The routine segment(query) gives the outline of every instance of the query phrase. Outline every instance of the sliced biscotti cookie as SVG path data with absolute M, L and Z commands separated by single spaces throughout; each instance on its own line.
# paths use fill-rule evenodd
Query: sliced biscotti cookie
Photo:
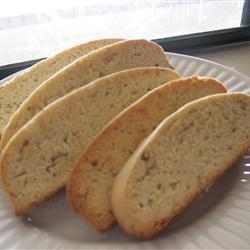
M 111 209 L 110 196 L 113 183 L 115 177 L 132 153 L 143 139 L 152 132 L 153 129 L 166 117 L 190 101 L 209 95 L 226 92 L 225 88 L 221 83 L 214 79 L 205 77 L 192 77 L 184 79 L 175 80 L 159 87 L 153 90 L 129 107 L 110 122 L 95 138 L 84 151 L 74 167 L 67 186 L 67 196 L 72 208 L 78 213 L 84 216 L 88 222 L 92 224 L 99 232 L 108 229 L 114 221 L 114 218 Z
M 154 43 L 146 40 L 126 40 L 105 47 L 95 51 L 79 59 L 69 66 L 44 83 L 38 88 L 33 93 L 23 104 L 11 118 L 3 133 L 1 144 L 1 149 L 5 146 L 11 137 L 27 122 L 46 106 L 52 102 L 75 89 L 80 87 L 98 78 L 121 70 L 138 67 L 155 66 L 170 67 L 167 59 L 161 47 Z
M 164 120 L 150 136 L 141 144 L 122 169 L 115 180 L 112 192 L 112 209 L 119 224 L 127 233 L 147 239 L 151 238 L 165 226 L 184 208 L 232 165 L 247 149 L 250 145 L 250 96 L 240 93 L 228 93 L 209 96 L 192 102 L 188 104 Z
M 22 214 L 28 209 L 41 201 L 65 185 L 74 162 L 84 148 L 99 131 L 113 118 L 121 111 L 152 89 L 179 77 L 178 73 L 170 69 L 155 67 L 150 68 L 139 68 L 122 71 L 99 79 L 90 84 L 76 90 L 48 106 L 23 127 L 10 141 L 6 146 L 2 153 L 0 164 L 2 175 L 3 186 L 9 196 L 17 214 Z
M 121 39 L 102 39 L 81 44 L 68 49 L 62 51 L 52 56 L 47 59 L 40 62 L 31 67 L 4 84 L 0 86 L 0 134 L 12 115 L 29 95 L 41 84 L 57 72 L 80 57 L 92 51 L 102 47 L 123 40 Z

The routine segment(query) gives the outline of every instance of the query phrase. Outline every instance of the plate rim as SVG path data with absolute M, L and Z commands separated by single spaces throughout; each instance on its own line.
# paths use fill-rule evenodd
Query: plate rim
M 190 59 L 190 60 L 198 62 L 202 64 L 209 64 L 209 66 L 214 67 L 214 66 L 229 72 L 232 74 L 230 75 L 235 75 L 239 77 L 244 80 L 244 84 L 247 84 L 250 88 L 250 77 L 247 76 L 237 71 L 226 66 L 212 61 L 197 57 L 186 55 L 174 53 L 167 52 L 166 54 L 169 55 L 170 59 L 174 57 L 178 59 Z M 119 242 L 100 242 L 96 241 L 98 242 L 90 242 L 92 243 L 87 242 L 82 245 L 83 249 L 86 247 L 86 249 L 89 249 L 92 245 L 92 247 L 97 249 L 102 248 L 114 247 L 114 248 L 118 247 Z M 124 249 L 137 246 L 134 241 L 126 242 L 121 241 L 120 246 Z M 139 242 L 142 244 L 138 244 L 138 248 L 147 247 L 155 247 L 154 242 Z M 27 69 L 19 71 L 5 78 L 0 81 L 0 84 L 2 84 L 14 77 L 16 75 L 22 72 Z M 70 249 L 71 242 L 66 240 L 66 248 L 69 247 Z M 11 247 L 15 245 L 14 244 L 8 243 L 7 247 Z M 160 248 L 162 247 L 162 243 L 158 243 Z M 28 242 L 27 248 L 31 247 Z M 76 247 L 76 245 L 72 245 L 72 248 Z M 0 248 L 1 246 L 1 238 L 0 240 Z M 156 238 L 156 241 L 161 240 Z M 54 238 L 52 234 L 51 238 Z M 250 241 L 246 243 L 250 244 Z M 220 247 L 224 247 L 221 244 Z M 79 245 L 78 241 L 76 244 Z M 164 238 L 162 240 L 165 242 Z M 39 249 L 39 246 L 36 247 Z M 0 206 L 0 210 L 1 212 L 1 208 Z M 21 242 L 23 243 L 23 239 Z M 167 239 L 166 242 L 167 244 Z
M 204 62 L 208 64 L 215 65 L 218 67 L 223 68 L 228 71 L 230 71 L 235 74 L 240 75 L 238 76 L 246 78 L 247 81 L 250 81 L 250 77 L 234 69 L 222 64 L 206 59 L 194 56 L 181 54 L 177 53 L 168 52 L 164 52 L 168 55 L 173 56 L 177 56 L 181 58 L 190 58 L 192 60 L 200 62 Z

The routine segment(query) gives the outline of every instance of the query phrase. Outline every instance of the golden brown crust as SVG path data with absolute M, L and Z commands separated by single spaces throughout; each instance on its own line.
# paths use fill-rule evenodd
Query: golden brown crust
M 219 171 L 212 176 L 211 177 L 211 178 L 206 180 L 207 182 L 205 183 L 196 190 L 196 192 L 189 196 L 186 196 L 186 198 L 174 212 L 169 216 L 163 219 L 164 223 L 163 225 L 162 223 L 160 228 L 150 228 L 146 233 L 140 234 L 134 234 L 136 237 L 141 238 L 145 240 L 149 240 L 151 239 L 157 234 L 166 226 L 167 226 L 169 222 L 182 212 L 183 208 L 184 209 L 191 204 L 191 202 L 195 200 L 201 194 L 206 190 L 208 186 L 215 182 L 219 180 L 219 179 L 233 164 L 234 163 L 241 158 L 241 157 L 247 150 L 250 145 L 249 143 L 249 145 L 242 149 L 239 155 L 235 156 L 235 158 L 226 164 L 222 167 L 220 173 Z M 122 225 L 118 225 L 121 226 L 124 231 L 129 234 L 132 235 L 131 231 L 126 230 L 126 228 L 123 228 Z
M 147 165 L 141 157 L 146 151 L 150 158 L 154 159 L 155 146 L 164 141 L 168 141 L 168 139 L 160 139 L 167 135 L 168 131 L 176 131 L 172 129 L 185 124 L 184 122 L 191 113 L 198 112 L 199 108 L 205 108 L 205 103 L 209 106 L 209 101 L 215 101 L 220 99 L 226 101 L 232 99 L 232 106 L 237 103 L 239 109 L 242 114 L 241 119 L 245 119 L 246 124 L 250 117 L 244 115 L 249 113 L 245 110 L 250 110 L 250 97 L 244 94 L 233 93 L 229 94 L 221 94 L 203 98 L 186 105 L 177 112 L 165 120 L 153 133 L 137 150 L 123 168 L 116 179 L 113 187 L 112 196 L 112 205 L 115 217 L 123 230 L 132 235 L 145 239 L 150 239 L 157 233 L 184 208 L 202 192 L 206 189 L 207 186 L 219 178 L 247 149 L 250 145 L 250 127 L 244 127 L 237 125 L 237 129 L 241 129 L 238 135 L 242 137 L 233 152 L 227 156 L 229 160 L 224 159 L 216 168 L 212 168 L 213 165 L 202 164 L 214 170 L 209 170 L 207 175 L 203 174 L 203 178 L 199 180 L 197 188 L 185 192 L 185 196 L 180 200 L 174 205 L 172 210 L 166 207 L 163 210 L 172 212 L 162 212 L 161 216 L 150 214 L 147 216 L 145 211 L 151 211 L 148 206 L 143 213 L 134 206 L 137 204 L 136 198 L 132 199 L 131 195 L 137 193 L 138 200 L 143 198 L 147 190 L 141 181 L 140 184 L 144 193 L 136 190 L 137 185 L 135 181 L 143 169 L 147 169 Z M 188 167 L 193 174 L 194 169 L 191 160 Z M 224 152 L 220 152 L 222 156 L 213 157 L 225 157 Z M 179 152 L 175 157 L 182 157 Z M 150 182 L 148 181 L 146 186 L 150 187 Z M 218 138 L 216 147 L 220 144 Z M 197 158 L 195 161 L 200 162 L 201 159 Z M 164 178 L 165 183 L 170 179 Z M 196 134 L 192 138 L 198 139 Z M 178 177 L 172 176 L 171 180 Z M 165 199 L 163 204 L 168 204 Z M 238 105 L 242 101 L 242 106 Z M 218 116 L 214 121 L 218 121 Z M 168 160 L 168 165 L 172 161 Z M 229 124 L 231 130 L 232 124 Z M 204 104 L 202 107 L 198 105 Z M 224 106 L 225 110 L 228 108 Z M 146 159 L 148 163 L 149 158 Z M 197 174 L 200 179 L 199 173 Z M 240 133 L 244 131 L 242 135 Z
M 72 165 L 77 158 L 81 151 L 98 132 L 116 115 L 126 107 L 146 93 L 149 88 L 154 88 L 170 80 L 178 78 L 179 74 L 172 70 L 165 68 L 151 67 L 126 70 L 99 79 L 84 87 L 78 89 L 48 106 L 21 129 L 9 142 L 3 151 L 0 165 L 3 176 L 3 186 L 9 195 L 11 201 L 15 208 L 17 214 L 21 214 L 28 209 L 41 201 L 62 187 L 65 183 L 71 170 Z M 120 98 L 120 102 L 116 101 Z
M 198 77 L 194 76 L 188 78 L 175 80 L 157 88 L 152 91 L 125 110 L 107 125 L 95 138 L 82 153 L 75 166 L 67 185 L 67 198 L 73 210 L 81 215 L 99 231 L 107 230 L 114 222 L 114 218 L 111 209 L 109 201 L 108 201 L 114 177 L 118 172 L 130 154 L 128 152 L 133 152 L 143 138 L 145 138 L 158 123 L 168 115 L 183 105 L 192 100 L 208 95 L 219 93 L 226 92 L 225 87 L 218 81 L 214 79 L 206 77 Z M 99 197 L 93 200 L 92 196 Z M 98 187 L 94 184 L 98 182 Z
M 3 148 L 11 137 L 23 126 L 47 105 L 70 92 L 100 77 L 122 70 L 138 67 L 155 66 L 156 64 L 161 67 L 171 67 L 162 48 L 155 43 L 142 39 L 144 40 L 130 40 L 120 41 L 91 52 L 75 61 L 46 81 L 41 85 L 31 94 L 14 114 L 11 118 L 3 133 L 0 147 Z
M 23 72 L 14 77 L 10 80 L 0 86 L 0 100 L 1 104 L 0 113 L 0 134 L 2 134 L 2 131 L 7 124 L 10 117 L 18 108 L 34 89 L 38 87 L 42 82 L 46 80 L 58 71 L 75 60 L 84 55 L 94 50 L 107 45 L 124 40 L 115 38 L 113 39 L 102 39 L 88 42 L 74 46 L 70 48 L 64 50 L 48 58 L 37 63 Z M 8 142 L 3 141 L 1 148 Z
M 58 191 L 64 187 L 64 185 L 59 186 L 48 192 L 46 196 L 35 200 L 28 205 L 27 207 L 23 208 L 19 208 L 18 202 L 16 201 L 15 196 L 10 189 L 7 180 L 8 180 L 7 175 L 6 169 L 5 162 L 11 155 L 12 148 L 14 148 L 15 144 L 10 143 L 13 139 L 15 140 L 26 140 L 25 133 L 17 133 L 17 139 L 16 138 L 16 137 L 12 138 L 9 143 L 10 145 L 7 151 L 7 153 L 5 153 L 5 149 L 2 153 L 0 159 L 0 175 L 2 183 L 2 187 L 3 186 L 5 190 L 5 194 L 11 202 L 13 205 L 14 210 L 16 216 L 20 216 L 24 214 L 29 210 L 33 208 L 39 204 L 47 198 Z

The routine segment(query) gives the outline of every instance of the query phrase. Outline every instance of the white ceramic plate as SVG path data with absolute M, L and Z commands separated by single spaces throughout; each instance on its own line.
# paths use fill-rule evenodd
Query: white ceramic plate
M 126 235 L 116 226 L 108 232 L 103 234 L 98 233 L 79 216 L 75 214 L 68 208 L 64 195 L 64 191 L 60 192 L 30 212 L 27 216 L 19 218 L 15 217 L 9 204 L 5 199 L 0 187 L 0 249 L 119 249 L 212 249 L 250 249 L 250 150 L 244 157 L 204 194 L 195 201 L 184 211 L 159 235 L 153 241 L 140 241 Z M 189 76 L 195 74 L 203 76 L 211 76 L 224 82 L 230 91 L 241 91 L 250 94 L 250 79 L 243 75 L 226 67 L 204 60 L 192 57 L 169 53 L 170 61 L 183 76 Z

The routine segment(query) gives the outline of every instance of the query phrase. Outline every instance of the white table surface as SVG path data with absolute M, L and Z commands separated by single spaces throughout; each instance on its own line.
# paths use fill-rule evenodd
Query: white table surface
M 230 46 L 227 48 L 216 49 L 215 51 L 207 52 L 200 52 L 195 54 L 194 56 L 200 57 L 209 60 L 213 61 L 217 63 L 222 64 L 226 66 L 242 73 L 250 77 L 250 42 L 249 42 L 235 46 Z

